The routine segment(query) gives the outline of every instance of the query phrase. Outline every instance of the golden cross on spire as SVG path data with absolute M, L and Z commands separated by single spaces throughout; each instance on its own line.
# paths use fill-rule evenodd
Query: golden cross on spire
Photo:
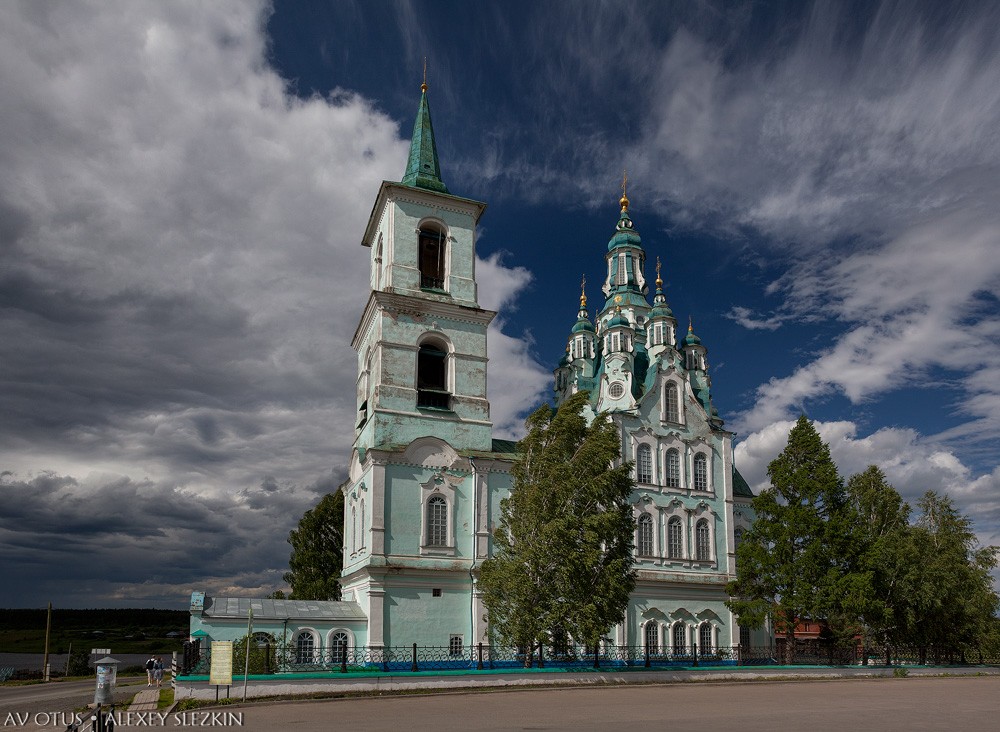
M 423 62 L 423 81 L 421 85 L 421 91 L 426 92 L 428 88 L 427 81 L 427 59 L 428 58 L 424 57 Z
M 689 315 L 689 327 L 688 331 L 689 333 L 693 333 L 693 319 L 691 315 Z
M 585 293 L 586 279 L 585 273 L 582 277 L 581 286 L 580 306 L 583 311 L 586 307 L 587 302 Z
M 657 276 L 656 283 L 659 288 L 662 285 L 661 272 L 661 264 L 659 256 L 657 256 L 656 263 L 656 272 Z
M 627 197 L 627 173 L 623 168 L 623 173 L 622 190 L 623 194 L 619 202 L 622 208 L 621 209 L 622 213 L 627 212 L 629 204 L 629 200 Z

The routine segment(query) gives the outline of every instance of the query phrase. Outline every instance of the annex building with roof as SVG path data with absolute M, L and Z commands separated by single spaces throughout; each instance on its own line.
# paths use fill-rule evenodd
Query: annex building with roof
M 370 258 L 370 294 L 351 344 L 357 354 L 357 418 L 348 479 L 341 487 L 345 497 L 342 601 L 329 603 L 192 597 L 192 630 L 211 640 L 240 638 L 246 631 L 247 611 L 267 620 L 267 632 L 308 652 L 337 647 L 439 647 L 460 657 L 469 646 L 490 641 L 478 570 L 491 553 L 502 499 L 510 493 L 517 444 L 493 438 L 487 390 L 487 330 L 496 313 L 479 306 L 475 268 L 477 225 L 487 205 L 450 192 L 441 176 L 425 84 L 422 89 L 406 170 L 400 182 L 383 181 L 361 240 Z M 682 338 L 657 272 L 653 302 L 649 303 L 645 250 L 630 213 L 624 183 L 619 215 L 605 253 L 604 305 L 590 319 L 585 292 L 568 338 L 566 354 L 553 373 L 557 405 L 579 390 L 590 392 L 590 417 L 605 414 L 620 428 L 624 459 L 635 461 L 634 513 L 637 584 L 623 619 L 608 636 L 607 644 L 651 647 L 655 653 L 752 643 L 752 638 L 725 606 L 725 584 L 735 576 L 735 546 L 751 522 L 751 491 L 733 464 L 732 439 L 712 401 L 706 347 L 690 325 Z

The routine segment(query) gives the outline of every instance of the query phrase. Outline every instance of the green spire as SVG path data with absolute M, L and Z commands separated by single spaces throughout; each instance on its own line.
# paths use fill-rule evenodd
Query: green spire
M 421 86 L 422 94 L 412 135 L 407 167 L 401 182 L 406 185 L 444 193 L 449 192 L 442 180 L 426 92 L 427 88 L 426 80 Z

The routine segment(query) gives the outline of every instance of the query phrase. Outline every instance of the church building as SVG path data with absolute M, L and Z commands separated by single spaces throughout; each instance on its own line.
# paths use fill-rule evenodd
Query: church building
M 510 493 L 516 442 L 493 439 L 487 390 L 487 329 L 496 313 L 479 306 L 475 268 L 477 225 L 487 205 L 452 193 L 442 178 L 424 83 L 403 180 L 382 182 L 361 241 L 370 256 L 370 294 L 353 339 L 358 367 L 355 434 L 345 495 L 345 540 L 341 603 L 316 603 L 295 612 L 325 614 L 323 626 L 285 619 L 284 640 L 322 649 L 335 637 L 340 647 L 431 646 L 459 657 L 489 637 L 478 581 L 480 565 L 492 554 L 492 532 L 499 523 L 500 501 Z M 725 585 L 735 574 L 734 546 L 751 521 L 751 491 L 733 464 L 732 439 L 712 402 L 707 350 L 690 325 L 683 339 L 664 292 L 659 261 L 652 305 L 647 299 L 646 254 L 630 213 L 624 183 L 620 212 L 605 254 L 604 303 L 591 320 L 584 291 L 564 356 L 555 371 L 555 403 L 580 390 L 590 391 L 589 415 L 606 414 L 620 429 L 624 459 L 635 461 L 634 513 L 637 583 L 622 622 L 609 635 L 609 644 L 649 647 L 655 653 L 678 653 L 694 644 L 703 649 L 753 643 L 725 606 Z M 192 604 L 192 626 L 213 639 L 228 638 L 206 608 L 232 606 L 236 623 L 239 603 L 230 598 L 199 598 L 197 618 Z
M 479 308 L 475 275 L 475 231 L 486 204 L 455 196 L 443 183 L 424 84 L 403 181 L 382 183 L 362 241 L 371 256 L 371 295 L 352 343 L 358 354 L 357 430 L 345 503 L 347 534 L 342 582 L 344 599 L 358 602 L 368 615 L 368 645 L 461 646 L 487 640 L 484 610 L 477 586 L 478 568 L 490 554 L 501 499 L 510 491 L 514 443 L 492 439 L 486 388 L 487 328 L 495 313 Z M 652 306 L 647 299 L 646 255 L 623 194 L 618 219 L 606 251 L 607 275 L 603 285 L 604 305 L 590 321 L 584 296 L 555 377 L 556 404 L 578 390 L 589 390 L 591 414 L 608 413 L 621 430 L 624 457 L 635 462 L 635 492 L 637 587 L 611 642 L 660 649 L 737 645 L 733 617 L 725 606 L 725 585 L 735 573 L 734 546 L 750 523 L 751 491 L 733 465 L 732 440 L 712 402 L 706 348 L 690 326 L 682 339 L 658 272 Z

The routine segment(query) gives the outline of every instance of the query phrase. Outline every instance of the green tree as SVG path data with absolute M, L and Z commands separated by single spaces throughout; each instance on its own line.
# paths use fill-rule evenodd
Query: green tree
M 996 547 L 983 547 L 978 544 L 969 519 L 960 514 L 948 497 L 927 491 L 918 504 L 919 514 L 909 533 L 910 539 L 907 548 L 910 557 L 903 579 L 903 592 L 906 602 L 900 617 L 901 637 L 919 646 L 924 653 L 928 647 L 957 649 L 963 651 L 987 639 L 992 634 L 992 622 L 999 604 L 990 572 L 997 564 Z
M 256 634 L 252 636 L 245 636 L 234 642 L 233 650 L 233 676 L 242 675 L 245 665 L 249 674 L 275 674 L 278 669 L 277 651 L 278 649 L 276 641 L 270 634 L 266 634 L 266 640 L 263 634 Z M 249 656 L 246 656 L 248 642 L 250 643 Z
M 514 481 L 509 497 L 502 501 L 500 523 L 494 534 L 495 553 L 481 568 L 480 584 L 491 630 L 504 641 L 526 648 L 526 665 L 537 643 L 557 642 L 567 634 L 593 646 L 622 617 L 635 582 L 632 553 L 634 524 L 629 498 L 632 490 L 631 463 L 620 461 L 620 437 L 616 426 L 604 415 L 598 415 L 589 426 L 583 411 L 589 395 L 581 391 L 564 402 L 557 411 L 543 405 L 526 420 L 528 434 L 519 444 L 519 453 L 512 470 Z
M 753 502 L 756 519 L 737 551 L 737 579 L 729 583 L 727 589 L 732 598 L 726 604 L 747 627 L 760 627 L 768 617 L 773 617 L 785 636 L 786 663 L 791 663 L 794 656 L 794 629 L 799 619 L 825 616 L 848 580 L 843 561 L 846 531 L 845 499 L 843 485 L 829 451 L 812 424 L 804 415 L 791 430 L 785 450 L 767 467 L 772 486 L 760 492 Z
M 906 600 L 903 580 L 911 557 L 909 550 L 909 507 L 877 466 L 871 465 L 863 472 L 850 478 L 846 488 L 849 529 L 851 533 L 850 559 L 853 581 L 850 590 L 842 595 L 840 604 L 843 615 L 857 621 L 857 629 L 867 639 L 887 643 L 900 637 L 899 618 Z
M 344 495 L 339 489 L 322 498 L 318 504 L 303 515 L 296 528 L 289 533 L 288 541 L 292 548 L 289 564 L 290 570 L 282 576 L 291 588 L 290 599 L 311 600 L 338 600 L 340 596 L 340 586 L 338 580 L 343 566 L 344 506 Z

